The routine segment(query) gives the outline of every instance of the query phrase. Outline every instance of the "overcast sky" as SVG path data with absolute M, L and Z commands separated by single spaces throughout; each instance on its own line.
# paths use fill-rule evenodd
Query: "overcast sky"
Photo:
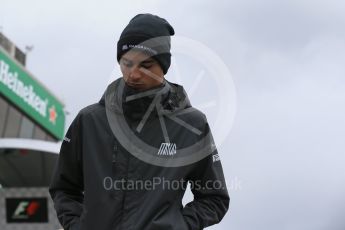
M 116 43 L 121 32 L 131 18 L 138 13 L 149 12 L 165 18 L 174 26 L 176 35 L 172 42 L 174 60 L 166 79 L 184 84 L 193 104 L 206 113 L 216 140 L 230 191 L 231 201 L 230 210 L 222 223 L 208 229 L 265 230 L 345 230 L 345 195 L 345 51 L 345 2 L 340 0 L 315 1 L 299 0 L 282 1 L 272 0 L 252 1 L 246 0 L 212 1 L 120 1 L 44 1 L 0 0 L 0 25 L 4 34 L 23 49 L 27 45 L 34 45 L 34 49 L 28 56 L 27 66 L 30 72 L 64 101 L 66 108 L 70 113 L 67 118 L 67 126 L 81 108 L 98 101 L 110 81 L 121 76 L 116 63 Z M 192 39 L 191 43 L 183 43 L 184 39 Z M 219 126 L 218 120 L 227 125 Z M 186 199 L 192 197 L 188 193 Z

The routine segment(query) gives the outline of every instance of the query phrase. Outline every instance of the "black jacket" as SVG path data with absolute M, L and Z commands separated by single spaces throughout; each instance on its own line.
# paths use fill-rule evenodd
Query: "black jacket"
M 162 88 L 168 87 L 166 91 L 161 94 L 158 103 L 161 107 L 156 107 L 149 115 L 140 132 L 137 128 L 153 100 L 153 95 L 130 101 L 119 102 L 115 100 L 115 109 L 109 112 L 123 117 L 135 135 L 158 151 L 153 153 L 152 162 L 142 159 L 128 150 L 128 146 L 134 145 L 131 138 L 123 140 L 113 133 L 107 113 L 106 104 L 107 90 L 99 102 L 82 109 L 71 124 L 63 141 L 55 171 L 49 190 L 52 197 L 59 221 L 65 230 L 161 230 L 198 230 L 220 222 L 228 209 L 229 203 L 229 197 L 226 187 L 221 164 L 217 151 L 214 147 L 210 130 L 204 115 L 199 111 L 191 107 L 185 92 L 181 86 L 166 82 Z M 202 138 L 202 145 L 212 145 L 208 153 L 196 161 L 185 165 L 169 165 L 173 160 L 178 158 L 180 149 L 187 149 L 191 144 L 199 145 Z M 122 92 L 123 98 L 134 93 L 125 86 L 122 91 L 118 89 L 123 82 L 121 78 L 110 84 L 113 86 L 111 96 L 115 98 L 116 92 Z M 188 181 L 194 196 L 194 200 L 183 207 L 182 200 Z M 162 118 L 158 115 L 160 110 L 178 112 L 178 119 L 170 119 L 167 115 L 163 117 L 166 132 L 162 131 Z M 159 165 L 161 161 L 168 162 L 165 166 Z M 161 144 L 167 142 L 167 137 L 172 144 Z M 208 133 L 211 137 L 205 140 Z M 187 151 L 187 155 L 194 154 Z M 117 109 L 122 108 L 122 113 Z

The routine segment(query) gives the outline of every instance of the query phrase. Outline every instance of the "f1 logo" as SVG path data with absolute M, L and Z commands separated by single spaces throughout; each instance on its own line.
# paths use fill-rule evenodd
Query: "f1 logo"
M 6 198 L 6 202 L 7 222 L 10 223 L 21 223 L 48 222 L 48 221 L 47 198 Z
M 26 202 L 28 201 L 23 201 L 19 203 L 12 217 L 14 219 L 26 219 L 32 216 L 36 213 L 38 208 L 39 208 L 40 204 L 36 201 Z

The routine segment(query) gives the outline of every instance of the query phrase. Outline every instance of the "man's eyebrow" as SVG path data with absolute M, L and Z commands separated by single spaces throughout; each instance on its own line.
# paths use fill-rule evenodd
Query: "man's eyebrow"
M 130 62 L 130 60 L 124 57 L 122 57 L 123 60 L 127 62 Z

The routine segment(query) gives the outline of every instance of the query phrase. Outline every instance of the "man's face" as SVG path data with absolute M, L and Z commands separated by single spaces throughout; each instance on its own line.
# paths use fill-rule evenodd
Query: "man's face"
M 138 51 L 132 49 L 123 55 L 120 60 L 120 67 L 125 81 L 128 86 L 135 89 L 140 90 L 145 90 L 159 86 L 163 82 L 164 78 L 164 74 L 162 69 L 156 60 L 142 52 Z

